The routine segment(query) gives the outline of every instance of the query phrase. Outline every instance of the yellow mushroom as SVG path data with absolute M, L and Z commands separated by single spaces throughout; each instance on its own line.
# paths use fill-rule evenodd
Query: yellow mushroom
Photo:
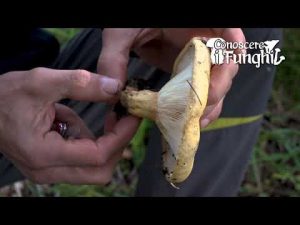
M 163 157 L 163 171 L 167 180 L 173 185 L 182 182 L 188 177 L 192 170 L 195 156 L 200 140 L 200 127 L 199 122 L 207 103 L 211 67 L 210 54 L 209 50 L 200 38 L 195 37 L 188 42 L 175 61 L 172 75 L 170 80 L 163 86 L 159 92 L 155 92 L 147 90 L 138 91 L 132 88 L 128 87 L 121 93 L 121 104 L 126 107 L 129 113 L 139 117 L 151 119 L 155 121 L 162 134 Z

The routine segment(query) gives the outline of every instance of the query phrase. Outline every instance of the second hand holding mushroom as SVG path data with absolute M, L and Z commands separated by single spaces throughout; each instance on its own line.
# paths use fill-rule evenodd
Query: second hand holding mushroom
M 149 64 L 157 67 L 167 72 L 171 72 L 176 58 L 187 42 L 193 37 L 205 37 L 209 38 L 216 37 L 220 37 L 229 42 L 245 42 L 245 36 L 240 28 L 174 28 L 170 29 L 148 28 L 134 28 L 126 29 L 108 28 L 103 30 L 102 37 L 102 49 L 98 61 L 98 73 L 106 75 L 121 80 L 124 86 L 127 76 L 127 67 L 129 60 L 129 54 L 132 49 L 143 60 Z M 228 64 L 214 65 L 211 71 L 210 87 L 208 95 L 208 102 L 201 120 L 201 127 L 203 128 L 218 118 L 221 111 L 224 97 L 231 87 L 232 80 L 238 71 L 238 65 L 233 63 Z M 235 53 L 241 53 L 242 49 L 236 49 Z
M 195 154 L 198 148 L 200 137 L 200 131 L 199 120 L 204 111 L 207 101 L 211 67 L 209 51 L 199 38 L 193 38 L 186 46 L 179 55 L 175 62 L 172 78 L 169 82 L 165 84 L 159 92 L 153 92 L 148 90 L 136 91 L 131 88 L 127 88 L 121 95 L 121 102 L 128 110 L 128 112 L 139 117 L 148 118 L 155 121 L 163 136 L 163 169 L 166 179 L 172 184 L 184 181 L 189 175 L 193 167 Z
M 171 72 L 176 58 L 186 43 L 193 37 L 221 37 L 227 41 L 245 42 L 245 38 L 241 29 L 237 28 L 208 28 L 186 29 L 137 29 L 104 29 L 102 36 L 102 50 L 98 62 L 98 72 L 101 74 L 106 74 L 122 81 L 124 86 L 127 76 L 127 66 L 129 59 L 129 54 L 132 49 L 146 62 L 159 68 L 167 72 Z M 218 118 L 222 108 L 223 99 L 231 86 L 232 80 L 236 74 L 239 66 L 230 62 L 229 64 L 216 65 L 211 68 L 210 75 L 209 90 L 206 105 L 204 100 L 202 101 L 201 96 L 194 93 L 193 98 L 204 110 L 201 120 L 201 129 Z M 143 101 L 147 97 L 153 101 L 159 99 L 147 91 L 141 91 L 139 97 L 143 92 L 144 96 L 140 99 Z M 148 115 L 139 115 L 155 119 L 157 111 L 154 107 L 149 108 Z M 189 80 L 183 82 L 189 90 L 196 89 L 195 84 Z M 183 175 L 179 180 L 173 181 L 176 176 L 172 175 L 173 179 L 168 178 L 171 171 L 166 171 L 167 179 L 171 182 L 178 182 L 185 179 Z M 138 96 L 135 96 L 135 100 L 138 100 Z M 241 51 L 237 48 L 236 52 Z

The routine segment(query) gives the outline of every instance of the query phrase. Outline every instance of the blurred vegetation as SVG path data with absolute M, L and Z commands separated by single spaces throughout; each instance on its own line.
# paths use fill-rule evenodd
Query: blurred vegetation
M 287 58 L 283 63 L 279 65 L 275 79 L 271 98 L 268 105 L 268 109 L 264 117 L 263 126 L 257 143 L 255 147 L 251 162 L 240 192 L 240 196 L 300 196 L 300 92 L 298 86 L 300 83 L 300 69 L 299 65 L 300 59 L 300 29 L 284 29 L 284 45 L 282 49 L 282 54 Z
M 73 37 L 78 33 L 79 33 L 81 29 L 79 28 L 64 28 L 66 29 L 58 28 L 47 28 L 46 30 L 51 33 L 54 34 L 57 39 L 61 45 L 62 49 L 64 45 L 65 44 Z
M 278 68 L 270 101 L 265 115 L 262 129 L 258 140 L 245 178 L 240 191 L 240 196 L 300 196 L 300 92 L 298 88 L 300 84 L 300 68 L 298 63 L 300 62 L 300 29 L 284 29 L 284 45 L 281 53 L 287 58 Z M 133 196 L 138 178 L 138 170 L 145 156 L 147 135 L 152 123 L 146 120 L 144 120 L 135 136 L 128 147 L 132 154 L 132 158 L 122 160 L 116 169 L 115 174 L 111 183 L 104 187 L 89 185 L 69 185 L 63 184 L 47 186 L 48 185 L 35 185 L 28 181 L 23 182 L 23 196 Z M 54 34 L 62 45 L 81 30 L 72 28 L 65 29 L 51 28 L 47 30 Z M 9 195 L 0 191 L 0 195 Z M 5 193 L 10 193 L 11 186 Z

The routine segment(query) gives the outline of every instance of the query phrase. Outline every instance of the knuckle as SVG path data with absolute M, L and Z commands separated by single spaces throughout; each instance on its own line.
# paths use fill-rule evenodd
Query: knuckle
M 46 68 L 40 67 L 36 68 L 35 68 L 29 71 L 29 80 L 33 82 L 34 81 L 39 81 L 41 76 L 46 72 Z
M 105 68 L 109 67 L 114 61 L 114 65 L 116 65 L 122 70 L 127 68 L 128 60 L 127 54 L 121 51 L 112 51 L 109 49 L 103 49 L 103 50 L 99 58 L 98 63 L 99 69 Z
M 36 90 L 37 89 L 41 88 L 41 83 L 43 75 L 43 73 L 45 73 L 46 68 L 38 67 L 39 68 L 35 68 L 27 72 L 29 73 L 26 76 L 27 85 L 26 85 L 29 89 L 27 90 L 31 91 L 31 92 Z
M 81 69 L 77 69 L 79 70 L 75 70 L 74 73 L 72 73 L 70 77 L 71 81 L 71 84 L 75 86 L 76 87 L 86 87 L 90 81 L 91 79 L 91 73 L 89 71 Z
M 95 156 L 95 165 L 98 166 L 102 166 L 106 164 L 110 158 L 110 153 L 108 152 L 112 152 L 111 151 L 102 145 L 103 146 L 99 146 L 99 143 L 98 142 L 96 143 L 98 150 L 99 153 L 98 154 L 96 158 Z
M 104 152 L 100 154 L 98 158 L 97 156 L 96 163 L 95 161 L 96 166 L 102 166 L 106 164 L 108 160 L 109 156 L 108 158 L 108 153 Z
M 47 69 L 43 67 L 37 67 L 35 68 L 30 70 L 30 72 L 32 75 L 39 76 L 41 74 L 45 73 L 45 72 Z

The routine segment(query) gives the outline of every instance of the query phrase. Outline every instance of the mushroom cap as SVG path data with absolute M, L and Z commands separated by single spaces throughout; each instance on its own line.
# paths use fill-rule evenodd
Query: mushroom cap
M 190 174 L 192 170 L 195 156 L 200 140 L 200 127 L 199 122 L 207 103 L 211 67 L 210 54 L 209 50 L 200 38 L 196 37 L 189 41 L 186 45 L 176 59 L 174 65 L 171 79 L 159 92 L 157 103 L 157 110 L 158 110 L 156 122 L 162 134 L 162 142 L 163 150 L 162 154 L 163 162 L 163 171 L 167 180 L 172 184 L 184 181 Z

